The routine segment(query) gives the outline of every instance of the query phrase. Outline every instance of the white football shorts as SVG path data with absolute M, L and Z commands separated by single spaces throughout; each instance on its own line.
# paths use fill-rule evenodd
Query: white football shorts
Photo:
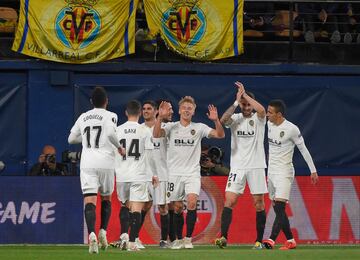
M 289 176 L 289 174 L 269 174 L 268 177 L 268 181 L 269 197 L 271 200 L 278 199 L 282 199 L 289 200 L 292 183 L 294 179 L 294 176 Z
M 191 193 L 194 194 L 198 195 L 200 194 L 201 184 L 201 177 L 187 176 L 169 176 L 169 182 L 167 186 L 167 196 L 170 200 L 171 201 L 181 201 L 185 200 L 187 195 Z
M 238 194 L 243 194 L 245 188 L 247 182 L 250 189 L 250 193 L 254 195 L 257 194 L 263 194 L 268 193 L 267 185 L 266 184 L 265 169 L 249 169 L 245 170 L 235 169 L 236 170 L 231 170 L 228 179 L 225 191 L 228 192 L 232 192 Z
M 108 196 L 112 194 L 114 190 L 115 174 L 113 169 L 80 169 L 80 177 L 82 193 L 85 195 L 91 193 L 97 194 L 99 192 L 101 196 Z

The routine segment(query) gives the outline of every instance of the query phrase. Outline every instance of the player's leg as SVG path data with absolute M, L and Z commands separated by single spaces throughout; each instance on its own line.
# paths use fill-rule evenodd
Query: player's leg
M 96 170 L 86 170 L 82 169 L 80 173 L 81 188 L 84 198 L 84 214 L 89 236 L 89 253 L 98 253 L 98 245 L 97 238 L 95 233 L 96 213 L 96 207 L 98 188 L 98 176 Z
M 138 238 L 141 224 L 141 211 L 144 209 L 145 203 L 149 201 L 149 195 L 147 187 L 147 183 L 141 182 L 135 182 L 130 184 L 130 210 L 131 214 L 130 219 L 130 229 L 129 240 L 128 251 L 136 251 L 141 250 L 137 246 L 135 242 L 136 238 Z
M 201 188 L 201 181 L 200 177 L 186 177 L 185 180 L 185 191 L 187 203 L 187 212 L 186 223 L 187 227 L 186 236 L 184 239 L 184 247 L 188 249 L 189 249 L 193 248 L 192 241 L 192 236 L 197 218 L 197 203 L 199 196 Z
M 161 233 L 160 242 L 159 244 L 160 248 L 168 248 L 167 239 L 169 232 L 169 218 L 167 202 L 166 195 L 166 188 L 167 182 L 163 181 L 161 181 L 158 186 L 154 190 L 154 201 L 158 208 L 160 215 L 160 219 Z
M 264 231 L 265 230 L 266 218 L 265 205 L 264 198 L 264 194 L 268 192 L 266 182 L 265 173 L 265 169 L 254 169 L 248 171 L 246 175 L 247 175 L 247 180 L 253 199 L 254 206 L 256 211 L 256 223 L 257 237 L 253 249 L 262 249 L 263 247 L 262 243 Z
M 173 203 L 170 202 L 168 205 L 169 222 L 169 238 L 171 243 L 176 240 L 176 237 L 174 225 L 174 208 Z
M 281 230 L 281 224 L 277 215 L 276 214 L 273 224 L 271 232 L 270 238 L 266 239 L 263 240 L 263 245 L 268 249 L 272 249 L 274 248 L 276 239 L 278 235 Z M 268 185 L 269 197 L 272 202 L 272 206 L 274 207 L 274 201 L 276 194 L 276 184 L 275 186 L 276 180 L 276 175 L 274 175 L 268 174 Z
M 171 201 L 174 212 L 173 223 L 174 230 L 177 238 L 172 244 L 171 249 L 179 249 L 183 248 L 183 233 L 182 235 L 184 223 L 183 210 L 184 204 L 183 206 L 183 201 L 185 198 L 185 186 L 184 182 L 180 176 L 169 176 L 169 181 L 167 187 L 167 192 L 169 196 L 169 200 Z
M 221 217 L 221 237 L 216 239 L 215 240 L 215 244 L 220 248 L 224 248 L 227 244 L 228 232 L 230 225 L 232 221 L 232 213 L 233 209 L 236 205 L 239 197 L 244 191 L 246 183 L 245 171 L 241 170 L 231 170 L 229 175 L 228 180 L 225 191 L 225 201 L 224 206 Z
M 144 202 L 130 201 L 130 210 L 131 214 L 130 223 L 130 228 L 129 241 L 128 250 L 131 251 L 136 251 L 140 250 L 137 246 L 135 242 L 136 238 L 138 237 L 141 223 L 141 210 L 142 210 L 144 206 Z
M 106 250 L 108 246 L 107 238 L 106 236 L 106 232 L 109 221 L 111 214 L 111 197 L 114 190 L 114 184 L 115 178 L 113 170 L 102 170 L 102 171 L 98 173 L 99 177 L 99 184 L 100 182 L 99 192 L 101 196 L 101 221 L 99 234 L 98 236 L 101 249 Z
M 129 233 L 130 217 L 129 207 L 130 189 L 130 184 L 132 183 L 126 182 L 116 182 L 116 188 L 118 200 L 121 202 L 121 207 L 119 212 L 120 230 L 120 239 L 109 244 L 114 247 L 118 247 L 123 250 L 125 250 L 127 246 L 127 244 L 129 240 L 128 231 Z
M 296 243 L 293 236 L 290 226 L 289 220 L 286 211 L 286 205 L 288 200 L 289 200 L 292 182 L 293 182 L 293 177 L 284 176 L 280 175 L 278 182 L 278 186 L 274 203 L 274 209 L 275 213 L 278 218 L 281 225 L 281 228 L 284 233 L 287 240 L 284 246 L 280 247 L 281 250 L 293 249 L 296 248 Z

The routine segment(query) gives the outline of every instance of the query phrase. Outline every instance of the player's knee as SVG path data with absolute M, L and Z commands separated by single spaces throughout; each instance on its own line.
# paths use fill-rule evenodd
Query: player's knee
M 254 202 L 254 206 L 257 212 L 258 211 L 263 211 L 265 208 L 265 204 L 263 200 L 259 199 L 260 200 L 255 200 Z
M 160 215 L 166 215 L 168 212 L 167 207 L 165 205 L 161 205 L 158 207 Z
M 236 198 L 226 198 L 224 205 L 225 207 L 232 208 L 236 206 L 237 200 Z
M 180 214 L 183 210 L 183 204 L 181 203 L 175 203 L 174 206 L 174 211 L 176 214 Z

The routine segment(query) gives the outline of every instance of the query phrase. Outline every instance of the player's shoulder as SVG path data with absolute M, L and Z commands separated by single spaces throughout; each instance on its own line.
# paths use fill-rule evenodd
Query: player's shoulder
M 291 129 L 298 129 L 298 126 L 295 124 L 287 120 L 285 120 L 284 123 L 284 127 Z

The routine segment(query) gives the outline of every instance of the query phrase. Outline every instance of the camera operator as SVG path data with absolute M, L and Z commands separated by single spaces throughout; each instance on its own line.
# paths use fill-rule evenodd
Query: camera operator
M 67 165 L 60 163 L 56 162 L 56 150 L 53 146 L 49 145 L 45 145 L 43 148 L 42 153 L 39 157 L 38 162 L 31 169 L 28 175 L 31 176 L 63 176 L 68 175 L 68 170 Z
M 223 152 L 220 148 L 215 146 L 211 147 L 210 146 L 205 144 L 206 145 L 202 145 L 201 158 L 200 157 L 201 175 L 204 176 L 215 176 L 228 175 L 229 173 L 229 168 L 228 168 L 222 164 Z

